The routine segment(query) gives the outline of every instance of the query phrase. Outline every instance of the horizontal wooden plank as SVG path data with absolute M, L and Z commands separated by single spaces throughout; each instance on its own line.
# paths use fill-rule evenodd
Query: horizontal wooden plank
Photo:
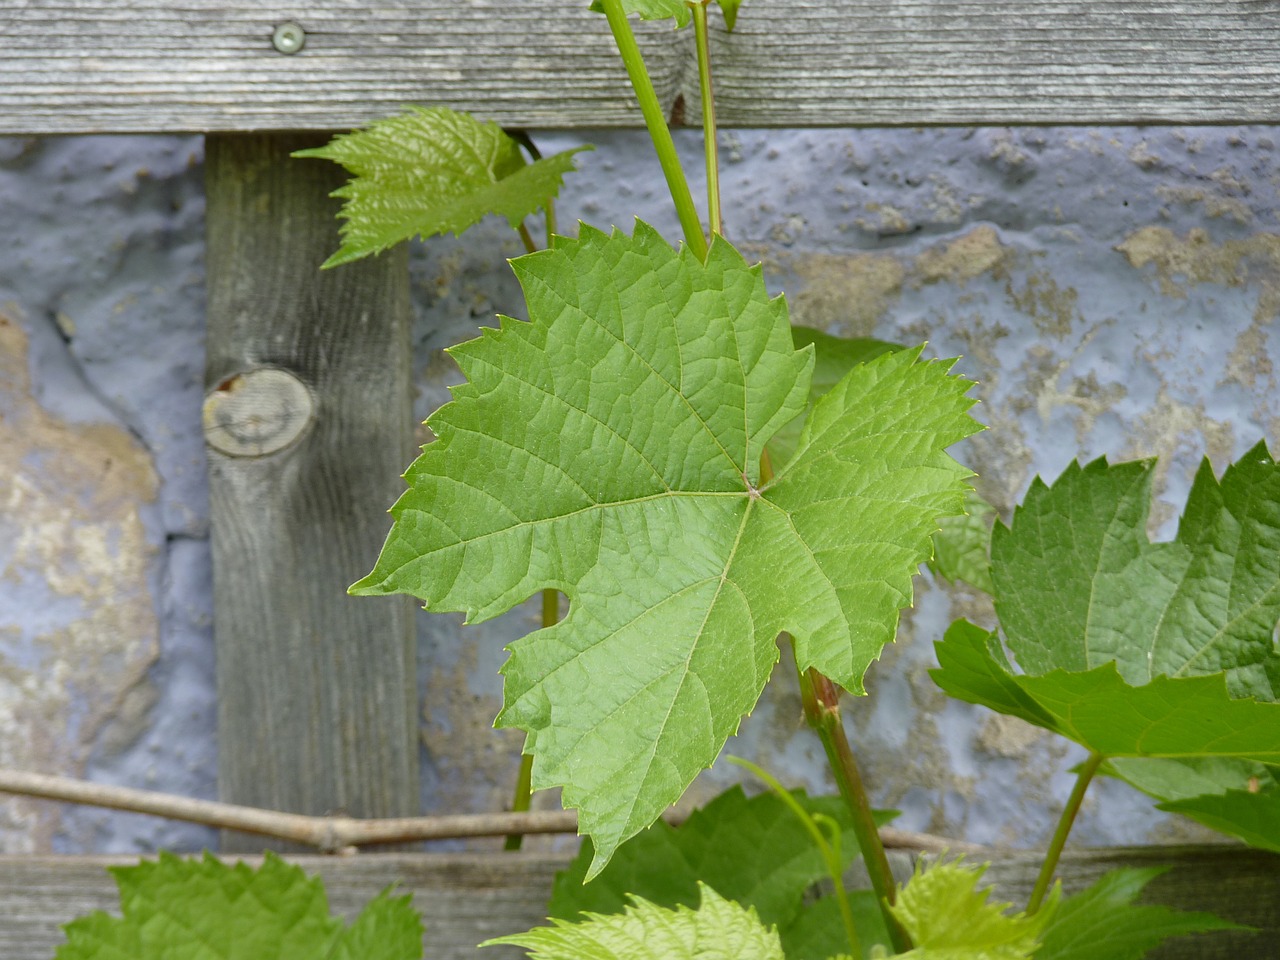
M 530 854 L 475 854 L 367 854 L 351 857 L 295 856 L 289 860 L 324 877 L 334 909 L 351 916 L 389 883 L 410 894 L 426 925 L 427 956 L 435 960 L 510 960 L 521 955 L 515 951 L 474 949 L 484 939 L 523 930 L 541 922 L 554 873 L 566 863 L 564 858 Z M 1258 929 L 1256 933 L 1220 933 L 1171 941 L 1151 956 L 1155 960 L 1272 960 L 1280 933 L 1280 856 L 1233 846 L 1189 848 L 1134 848 L 1073 851 L 1064 856 L 1059 874 L 1069 892 L 1080 889 L 1108 870 L 1123 866 L 1176 866 L 1149 886 L 1145 901 L 1210 911 Z M 136 860 L 98 857 L 10 857 L 0 857 L 0 955 L 9 960 L 46 960 L 63 938 L 58 927 L 73 917 L 98 908 L 118 914 L 113 884 L 103 867 Z M 1024 904 L 1038 870 L 1038 855 L 1021 852 L 995 855 L 986 879 L 998 885 L 1000 898 Z M 906 854 L 891 853 L 895 873 L 905 878 L 912 867 Z
M 639 120 L 604 20 L 586 9 L 586 0 L 408 0 L 251 3 L 241 0 L 20 0 L 0 5 L 0 133 L 194 132 L 347 128 L 386 115 L 406 103 L 441 103 L 519 127 L 638 126 Z M 785 126 L 1276 122 L 1280 114 L 1280 0 L 821 0 L 748 0 L 731 35 L 714 15 L 714 59 L 721 120 L 727 126 Z M 660 97 L 670 107 L 683 96 L 686 122 L 697 123 L 697 87 L 689 32 L 658 23 L 638 27 Z M 289 20 L 305 28 L 302 51 L 283 55 L 271 44 L 274 28 Z

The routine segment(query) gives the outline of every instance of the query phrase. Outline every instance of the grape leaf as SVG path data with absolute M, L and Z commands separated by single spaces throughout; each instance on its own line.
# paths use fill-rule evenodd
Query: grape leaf
M 636 960 L 785 960 L 776 931 L 762 924 L 754 911 L 722 898 L 711 888 L 700 884 L 701 903 L 695 910 L 682 905 L 672 909 L 660 907 L 636 896 L 623 914 L 591 915 L 579 922 L 552 920 L 552 926 L 535 928 L 525 933 L 485 941 L 481 946 L 508 944 L 525 949 L 532 960 L 601 960 L 610 956 Z
M 642 20 L 657 20 L 674 18 L 676 28 L 683 27 L 689 23 L 691 16 L 691 6 L 683 0 L 621 0 L 621 7 L 626 15 L 637 14 Z M 593 0 L 589 8 L 595 12 L 603 12 L 602 0 Z M 722 5 L 726 0 L 721 0 Z M 728 0 L 732 4 L 734 0 Z M 734 14 L 736 18 L 736 8 Z
M 828 874 L 822 857 L 797 817 L 776 794 L 766 793 L 749 798 L 735 785 L 692 814 L 678 829 L 659 821 L 624 844 L 590 884 L 583 882 L 594 856 L 589 839 L 584 841 L 576 859 L 556 876 L 547 912 L 553 917 L 572 919 L 580 913 L 616 913 L 624 909 L 631 893 L 660 906 L 693 905 L 698 902 L 698 882 L 703 882 L 724 897 L 757 910 L 762 922 L 780 927 L 786 945 L 785 927 L 799 915 L 805 890 Z M 859 850 L 847 806 L 840 797 L 808 797 L 803 790 L 792 792 L 799 803 L 811 813 L 822 813 L 840 826 L 844 867 L 852 863 Z M 877 823 L 887 823 L 892 813 L 876 812 Z
M 1280 768 L 1254 762 L 1215 757 L 1173 760 L 1160 758 L 1118 758 L 1103 764 L 1099 771 L 1125 780 L 1137 788 L 1163 801 L 1187 799 L 1205 794 L 1220 794 L 1232 789 L 1267 789 L 1280 782 L 1277 778 Z
M 941 667 L 934 678 L 952 695 L 1016 715 L 1076 740 L 1111 760 L 1103 769 L 1164 800 L 1183 804 L 1187 813 L 1217 811 L 1215 824 L 1243 836 L 1258 836 L 1251 801 L 1191 798 L 1240 787 L 1280 756 L 1280 707 L 1274 702 L 1279 654 L 1273 637 L 1280 604 L 1280 469 L 1261 443 L 1216 479 L 1206 462 L 1197 473 L 1175 541 L 1151 544 L 1146 535 L 1152 462 L 1073 465 L 1050 487 L 1036 480 L 1009 528 L 997 524 L 992 541 L 992 572 L 999 622 L 1026 676 L 1014 676 L 996 637 L 970 624 L 956 623 L 938 649 Z M 1246 818 L 1232 829 L 1228 809 Z
M 161 852 L 157 861 L 110 868 L 120 891 L 123 917 L 113 917 L 99 911 L 66 925 L 67 943 L 59 948 L 55 960 L 137 960 L 144 957 L 200 960 L 211 955 L 230 960 L 314 960 L 317 956 L 341 960 L 421 960 L 423 927 L 407 896 L 395 898 L 385 891 L 370 903 L 351 927 L 330 914 L 323 884 L 269 852 L 257 870 L 242 863 L 227 867 L 207 852 L 202 860 L 189 860 Z
M 1158 804 L 1160 809 L 1188 816 L 1206 825 L 1238 837 L 1254 847 L 1280 852 L 1280 787 L 1253 792 L 1249 790 L 1230 790 L 1224 793 L 1195 796 Z
M 1042 945 L 1035 955 L 1036 960 L 1139 960 L 1151 949 L 1171 937 L 1214 930 L 1241 929 L 1237 925 L 1206 913 L 1176 911 L 1162 906 L 1133 904 L 1141 891 L 1168 868 L 1121 868 L 1106 874 L 1088 888 L 1064 900 L 1044 932 Z
M 962 620 L 953 624 L 936 648 L 940 666 L 930 674 L 948 695 L 1019 717 L 1070 738 L 1105 757 L 1227 757 L 1273 764 L 1280 762 L 1280 704 L 1229 697 L 1224 674 L 1176 678 L 1160 676 L 1136 688 L 1123 681 L 1113 661 L 1088 671 L 1072 672 L 1056 669 L 1039 676 L 1015 675 L 994 651 L 999 645 L 993 633 Z
M 1102 765 L 1101 772 L 1120 778 L 1162 802 L 1159 808 L 1187 816 L 1213 828 L 1232 834 L 1254 846 L 1280 851 L 1280 767 L 1255 762 L 1216 757 L 1174 760 L 1155 758 L 1116 758 Z
M 977 890 L 986 868 L 969 866 L 958 861 L 936 863 L 926 869 L 919 863 L 912 878 L 900 888 L 891 910 L 916 947 L 900 957 L 912 960 L 1031 960 L 1045 928 L 1055 912 L 1061 891 L 1057 884 L 1038 914 L 1031 917 L 1021 914 L 1007 915 L 1008 903 L 988 903 L 989 889 Z
M 954 583 L 962 580 L 987 593 L 995 592 L 991 576 L 989 556 L 993 517 L 996 511 L 973 490 L 966 497 L 964 514 L 942 518 L 940 528 L 934 537 L 934 558 L 927 564 L 935 575 Z
M 443 107 L 411 108 L 404 115 L 375 122 L 363 130 L 337 137 L 326 146 L 295 152 L 293 157 L 330 159 L 346 168 L 354 177 L 332 195 L 346 200 L 340 213 L 342 245 L 322 266 L 331 267 L 376 253 L 417 235 L 424 237 L 449 232 L 459 234 L 490 213 L 500 214 L 514 228 L 558 193 L 564 176 L 573 169 L 573 154 L 591 147 L 581 146 L 527 165 L 516 141 L 496 125 Z
M 1271 679 L 1280 661 L 1273 635 L 1280 613 L 1280 469 L 1261 442 L 1216 480 L 1207 460 L 1196 475 L 1175 542 L 1152 544 L 1145 535 L 1153 461 L 1109 465 L 1103 460 L 1069 467 L 1051 488 L 1035 480 L 1009 529 L 1000 524 L 993 531 L 991 557 L 997 614 L 1011 650 L 1026 673 L 1039 674 L 1054 668 L 1080 672 L 1114 660 L 1125 681 L 1138 686 L 1158 675 L 1186 677 L 1227 671 L 1233 695 L 1276 699 Z
M 903 349 L 903 346 L 868 338 L 840 338 L 807 327 L 792 325 L 792 339 L 797 350 L 813 344 L 815 360 L 805 411 L 780 428 L 768 442 L 767 449 L 775 464 L 783 464 L 793 456 L 798 446 L 802 430 L 816 402 L 834 387 L 855 367 L 883 355 Z
M 858 368 L 817 403 L 794 458 L 763 484 L 759 464 L 765 441 L 804 408 L 813 353 L 794 349 L 783 300 L 769 299 L 761 276 L 722 238 L 712 243 L 705 265 L 640 222 L 633 237 L 583 227 L 580 237 L 512 262 L 525 291 L 530 323 L 511 320 L 450 351 L 468 380 L 427 422 L 437 437 L 405 474 L 410 488 L 393 508 L 395 523 L 374 570 L 351 589 L 360 594 L 412 592 L 432 610 L 465 611 L 472 622 L 497 615 L 543 588 L 557 588 L 571 597 L 569 616 L 510 645 L 500 726 L 525 729 L 535 789 L 558 786 L 595 846 L 594 876 L 621 842 L 654 821 L 718 752 L 756 702 L 778 654 L 775 639 L 783 629 L 793 635 L 799 668 L 815 667 L 852 692 L 863 693 L 862 675 L 895 631 L 899 609 L 911 601 L 911 574 L 928 555 L 937 517 L 960 509 L 967 474 L 943 449 L 974 431 L 967 382 L 948 374 L 950 362 L 918 362 L 919 349 L 891 354 Z
M 837 960 L 839 952 L 848 950 L 849 944 L 841 916 L 838 901 L 834 895 L 827 895 L 811 903 L 806 903 L 794 920 L 784 926 L 779 926 L 779 935 L 787 960 Z M 864 955 L 868 956 L 877 944 L 887 950 L 890 940 L 875 891 L 866 889 L 847 890 L 848 904 Z

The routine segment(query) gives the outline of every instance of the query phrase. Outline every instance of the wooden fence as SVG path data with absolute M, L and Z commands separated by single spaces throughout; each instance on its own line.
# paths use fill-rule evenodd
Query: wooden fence
M 605 24 L 579 0 L 289 0 L 249 3 L 244 0 L 9 0 L 0 7 L 0 134 L 206 133 L 208 337 L 207 400 L 219 694 L 219 788 L 224 800 L 303 812 L 387 816 L 415 813 L 419 802 L 410 600 L 350 600 L 344 587 L 369 567 L 386 531 L 380 504 L 396 495 L 411 446 L 407 265 L 400 253 L 321 275 L 314 268 L 333 245 L 335 167 L 288 162 L 289 152 L 413 103 L 442 103 L 514 126 L 549 128 L 637 126 L 640 122 Z M 1280 0 L 748 0 L 735 33 L 714 33 L 720 120 L 724 126 L 1231 123 L 1280 122 Z M 388 855 L 308 862 L 332 880 L 334 900 L 345 905 L 394 880 L 419 894 L 433 958 L 471 956 L 476 941 L 536 922 L 555 861 L 533 857 Z M 1066 868 L 1092 871 L 1111 860 L 1180 862 L 1154 895 L 1263 927 L 1270 935 L 1191 941 L 1166 949 L 1161 957 L 1275 957 L 1280 924 L 1280 858 L 1234 848 L 1077 854 Z M 0 955 L 17 960 L 50 956 L 59 923 L 87 907 L 109 905 L 109 884 L 94 858 L 0 859 Z M 699 122 L 690 32 L 648 23 L 638 30 L 660 96 L 673 117 Z M 1024 877 L 1024 856 L 1000 857 L 997 875 Z M 253 435 L 228 436 L 227 425 L 248 412 Z M 227 851 L 261 846 L 245 838 L 227 837 Z

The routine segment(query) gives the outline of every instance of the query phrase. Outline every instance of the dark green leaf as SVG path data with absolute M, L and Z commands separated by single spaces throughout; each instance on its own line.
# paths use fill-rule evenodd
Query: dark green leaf
M 1087 889 L 1063 901 L 1043 936 L 1043 943 L 1034 960 L 1137 960 L 1167 938 L 1212 930 L 1239 929 L 1236 925 L 1209 914 L 1177 911 L 1161 906 L 1134 905 L 1134 901 L 1149 882 L 1168 868 L 1126 868 L 1108 873 Z
M 784 926 L 796 918 L 805 889 L 827 875 L 823 860 L 800 821 L 778 796 L 769 792 L 749 798 L 735 785 L 695 812 L 677 829 L 660 821 L 622 845 L 604 870 L 592 882 L 583 884 L 594 854 L 587 839 L 570 867 L 557 874 L 548 910 L 550 916 L 571 919 L 580 913 L 612 913 L 622 911 L 632 893 L 661 906 L 696 905 L 700 880 L 728 899 L 756 909 L 763 923 Z M 842 828 L 841 847 L 846 867 L 857 857 L 857 842 L 845 803 L 838 797 L 809 797 L 801 790 L 793 794 L 806 810 L 828 816 Z M 891 813 L 876 813 L 879 824 L 891 819 Z
M 779 934 L 787 960 L 828 960 L 848 951 L 850 947 L 840 913 L 839 904 L 834 895 L 827 895 L 811 903 L 806 903 L 792 922 L 779 928 Z M 859 889 L 848 892 L 849 905 L 865 958 L 877 944 L 888 948 L 890 941 L 874 890 Z
M 1280 852 L 1280 787 L 1274 787 L 1256 792 L 1245 790 L 1231 790 L 1222 794 L 1210 794 L 1162 803 L 1160 809 L 1188 816 L 1206 825 L 1238 837 L 1253 846 Z
M 1036 480 L 1008 529 L 998 524 L 992 539 L 992 566 L 997 612 L 1011 650 L 1026 673 L 1041 674 L 1055 668 L 1080 672 L 1113 661 L 1129 684 L 1142 684 L 1156 676 L 1189 677 L 1228 671 L 1233 695 L 1276 699 L 1270 680 L 1280 659 L 1273 636 L 1280 611 L 1280 470 L 1262 443 L 1226 470 L 1219 484 L 1206 461 L 1197 474 L 1175 542 L 1151 544 L 1145 531 L 1150 499 L 1151 461 L 1109 465 L 1104 461 L 1069 467 L 1051 488 Z
M 1131 687 L 1121 678 L 1113 661 L 1085 672 L 1052 671 L 1040 676 L 1013 675 L 1000 657 L 993 635 L 962 621 L 952 627 L 936 649 L 941 667 L 931 672 L 936 682 L 950 695 L 1020 717 L 1070 738 L 1105 757 L 1162 757 L 1173 758 L 1215 756 L 1275 764 L 1280 761 L 1280 704 L 1230 698 L 1224 674 L 1178 678 L 1158 677 L 1143 686 Z

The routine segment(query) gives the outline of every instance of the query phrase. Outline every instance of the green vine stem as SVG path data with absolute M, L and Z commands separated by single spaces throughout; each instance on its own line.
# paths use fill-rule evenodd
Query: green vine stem
M 677 211 L 687 245 L 699 260 L 705 260 L 707 248 L 706 237 L 672 138 L 641 53 L 620 0 L 600 0 L 628 74 Z
M 798 673 L 805 720 L 817 732 L 840 791 L 851 813 L 854 831 L 895 952 L 902 953 L 911 949 L 910 939 L 889 908 L 895 898 L 895 883 L 853 753 L 843 727 L 839 705 L 839 688 L 826 676 L 811 668 Z
M 529 811 L 531 802 L 531 779 L 533 758 L 531 754 L 522 754 L 521 761 L 511 807 L 512 812 L 521 813 Z M 550 627 L 560 620 L 559 592 L 554 589 L 542 590 L 542 628 Z M 504 841 L 504 850 L 515 851 L 521 850 L 523 834 L 509 834 Z
M 709 225 L 711 236 L 723 235 L 723 227 L 719 183 L 719 163 L 715 105 L 712 86 L 709 43 L 707 6 L 710 0 L 703 0 L 692 4 L 699 75 L 703 126 Z
M 821 815 L 810 815 L 799 803 L 791 793 L 766 771 L 754 763 L 738 757 L 728 756 L 729 762 L 748 770 L 768 785 L 795 815 L 813 840 L 822 857 L 833 883 L 837 900 L 853 957 L 862 957 L 862 951 L 842 875 L 842 859 L 840 845 L 840 828 L 831 819 Z M 818 816 L 826 821 L 831 832 L 830 842 L 824 835 L 818 824 Z
M 1047 894 L 1066 841 L 1080 808 L 1086 791 L 1104 758 L 1100 753 L 1092 752 L 1079 769 L 1074 787 L 1069 797 L 1047 851 L 1027 908 L 1027 915 L 1031 916 L 1038 912 Z

